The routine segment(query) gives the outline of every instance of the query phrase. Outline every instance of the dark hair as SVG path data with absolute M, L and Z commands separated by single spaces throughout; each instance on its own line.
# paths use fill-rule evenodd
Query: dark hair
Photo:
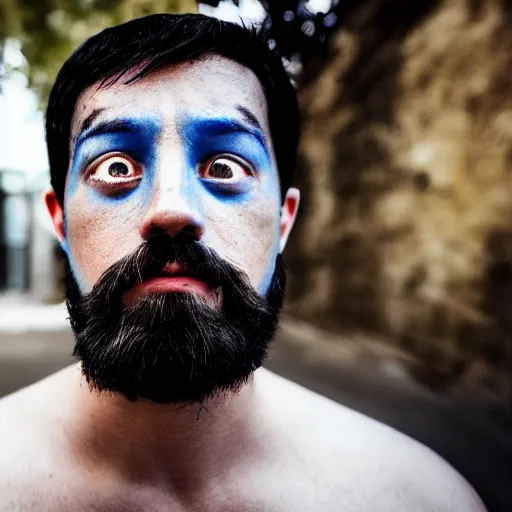
M 199 14 L 155 14 L 128 22 L 105 30 L 90 38 L 78 48 L 64 64 L 51 91 L 46 116 L 46 137 L 52 184 L 59 202 L 63 204 L 66 175 L 69 163 L 69 143 L 72 118 L 78 97 L 86 88 L 99 81 L 105 84 L 116 81 L 126 72 L 143 63 L 143 68 L 129 83 L 164 65 L 195 59 L 207 53 L 214 53 L 233 60 L 252 70 L 260 81 L 266 96 L 270 129 L 277 161 L 283 197 L 291 182 L 296 163 L 299 132 L 299 115 L 296 92 L 277 52 L 270 49 L 265 34 L 261 31 L 246 28 Z

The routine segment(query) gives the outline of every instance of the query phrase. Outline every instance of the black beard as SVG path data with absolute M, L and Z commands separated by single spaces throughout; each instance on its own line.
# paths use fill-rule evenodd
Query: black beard
M 278 254 L 270 287 L 265 297 L 260 296 L 251 286 L 245 273 L 231 265 L 201 243 L 178 237 L 173 239 L 162 234 L 143 244 L 138 250 L 111 266 L 98 281 L 90 293 L 80 296 L 75 278 L 68 271 L 67 304 L 76 343 L 73 355 L 81 361 L 83 373 L 91 389 L 120 393 L 130 400 L 141 398 L 158 403 L 177 404 L 201 403 L 215 395 L 239 390 L 266 358 L 268 347 L 275 334 L 283 298 L 286 276 L 282 258 Z M 142 296 L 131 304 L 126 304 L 125 295 L 136 283 L 159 275 L 168 262 L 176 262 L 186 266 L 188 275 L 195 277 L 220 290 L 221 302 L 218 306 L 194 293 L 175 292 Z

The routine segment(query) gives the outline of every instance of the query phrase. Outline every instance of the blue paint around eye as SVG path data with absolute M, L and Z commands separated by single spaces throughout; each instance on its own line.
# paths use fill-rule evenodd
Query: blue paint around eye
M 111 152 L 118 152 L 125 153 L 144 167 L 144 171 L 141 185 L 149 184 L 154 173 L 157 154 L 157 139 L 161 131 L 161 122 L 154 118 L 134 118 L 103 122 L 82 133 L 77 140 L 73 160 L 68 179 L 67 194 L 72 196 L 83 178 L 88 165 L 101 156 Z M 108 198 L 91 188 L 91 194 L 99 200 L 121 200 L 128 196 L 130 192 Z
M 233 154 L 248 162 L 255 170 L 254 178 L 249 177 L 245 180 L 236 184 L 223 184 L 221 180 L 202 180 L 205 187 L 211 192 L 224 199 L 239 199 L 250 192 L 252 188 L 251 180 L 261 178 L 266 172 L 268 176 L 272 171 L 272 162 L 267 145 L 265 136 L 260 130 L 245 125 L 237 120 L 223 117 L 215 119 L 183 116 L 180 123 L 181 133 L 185 146 L 188 168 L 196 170 L 199 164 L 203 163 L 213 156 L 223 154 Z
M 212 179 L 210 180 L 204 179 L 204 185 L 206 189 L 215 194 L 221 198 L 230 199 L 241 194 L 245 194 L 251 191 L 252 186 L 251 181 L 252 178 L 248 178 L 238 183 L 232 184 L 228 184 L 224 183 L 221 179 L 216 180 Z

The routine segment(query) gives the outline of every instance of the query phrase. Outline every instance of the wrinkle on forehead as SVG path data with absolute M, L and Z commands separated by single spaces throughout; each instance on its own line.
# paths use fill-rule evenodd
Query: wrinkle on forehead
M 132 70 L 111 86 L 99 88 L 101 81 L 91 86 L 82 93 L 77 102 L 71 125 L 71 145 L 78 135 L 78 131 L 87 117 L 94 111 L 100 108 L 104 109 L 97 117 L 98 121 L 125 116 L 154 115 L 162 118 L 164 122 L 170 124 L 176 122 L 177 110 L 189 112 L 193 115 L 204 116 L 222 116 L 231 115 L 239 117 L 235 106 L 241 105 L 253 113 L 263 127 L 269 142 L 271 139 L 269 131 L 266 99 L 261 84 L 255 74 L 248 68 L 232 60 L 210 53 L 196 60 L 164 66 L 129 84 L 125 83 L 141 69 Z

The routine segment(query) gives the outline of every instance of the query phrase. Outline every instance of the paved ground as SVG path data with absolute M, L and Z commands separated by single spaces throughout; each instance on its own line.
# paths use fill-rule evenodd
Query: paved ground
M 396 368 L 392 372 L 396 378 L 387 377 L 370 365 L 358 365 L 355 344 L 352 350 L 333 350 L 329 357 L 331 364 L 324 364 L 319 354 L 326 344 L 319 340 L 317 348 L 309 349 L 311 342 L 303 341 L 315 334 L 311 331 L 305 337 L 291 329 L 285 329 L 275 347 L 267 364 L 270 369 L 344 404 L 391 425 L 430 446 L 444 457 L 468 479 L 486 502 L 490 512 L 512 512 L 512 414 L 499 404 L 443 399 L 406 383 Z M 0 396 L 36 381 L 71 362 L 72 337 L 69 331 L 48 329 L 43 332 L 0 332 Z

